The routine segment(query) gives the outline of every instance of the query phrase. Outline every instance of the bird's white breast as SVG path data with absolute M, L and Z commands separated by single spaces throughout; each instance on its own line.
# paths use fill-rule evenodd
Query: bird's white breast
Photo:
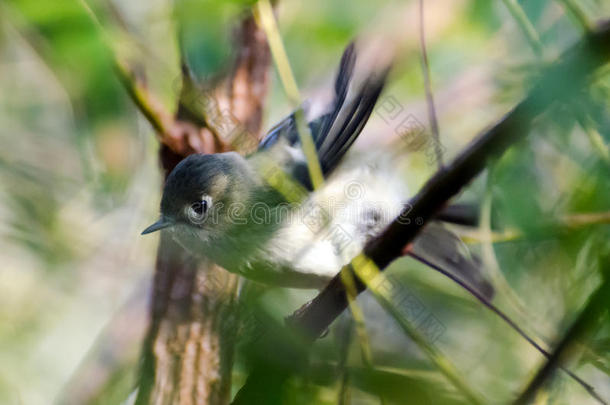
M 408 191 L 399 177 L 389 168 L 382 165 L 371 165 L 345 171 L 333 177 L 319 190 L 311 194 L 307 201 L 290 212 L 285 222 L 278 230 L 265 249 L 266 254 L 272 256 L 272 261 L 289 263 L 289 267 L 295 272 L 320 276 L 325 279 L 331 278 L 346 264 L 361 251 L 367 241 L 380 232 L 399 214 L 408 196 Z

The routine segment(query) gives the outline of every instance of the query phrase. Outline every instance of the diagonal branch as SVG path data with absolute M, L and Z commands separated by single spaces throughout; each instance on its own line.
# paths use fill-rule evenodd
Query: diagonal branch
M 610 60 L 610 23 L 606 23 L 564 54 L 560 61 L 548 69 L 527 97 L 499 122 L 486 132 L 475 139 L 452 163 L 436 173 L 406 207 L 398 218 L 378 237 L 365 246 L 364 252 L 381 270 L 402 255 L 403 247 L 412 241 L 429 220 L 442 209 L 449 200 L 457 194 L 484 169 L 489 160 L 497 157 L 513 144 L 526 136 L 529 127 L 534 118 L 546 110 L 553 102 L 564 100 L 583 87 L 594 70 Z M 312 302 L 307 308 L 291 319 L 312 339 L 316 339 L 345 308 L 347 304 L 345 290 L 338 275 Z M 364 285 L 359 283 L 359 290 L 363 291 Z
M 403 248 L 414 239 L 429 220 L 442 209 L 451 198 L 455 196 L 484 169 L 490 160 L 499 156 L 513 144 L 525 137 L 533 120 L 556 101 L 564 101 L 585 86 L 594 71 L 610 60 L 610 22 L 606 22 L 566 52 L 559 61 L 547 69 L 525 99 L 520 103 L 499 122 L 478 137 L 450 164 L 436 173 L 406 207 L 398 218 L 378 237 L 365 246 L 364 253 L 381 271 L 402 255 Z M 289 324 L 304 334 L 312 343 L 348 305 L 346 289 L 341 280 L 341 276 L 337 275 L 321 293 L 305 307 L 289 318 Z M 266 371 L 264 368 L 255 368 L 234 400 L 234 404 L 249 403 L 249 392 L 256 392 L 255 384 Z M 358 280 L 357 286 L 359 293 L 365 289 L 365 284 Z M 347 265 L 342 271 L 353 271 Z
M 601 315 L 609 309 L 610 305 L 609 293 L 610 289 L 610 279 L 606 278 L 604 283 L 595 291 L 582 311 L 565 335 L 547 361 L 520 396 L 515 402 L 516 405 L 523 405 L 529 403 L 534 398 L 536 393 L 552 376 L 557 368 L 561 368 L 568 360 L 574 356 L 578 342 L 591 330 L 591 326 L 598 322 Z M 595 395 L 596 399 L 602 403 L 606 403 L 599 396 Z M 609 262 L 603 263 L 607 274 Z
M 173 123 L 173 118 L 169 112 L 163 109 L 161 103 L 149 92 L 147 88 L 136 76 L 128 66 L 117 58 L 113 62 L 116 74 L 128 95 L 139 110 L 150 124 L 161 139 L 170 132 L 169 128 Z
M 79 3 L 91 20 L 97 30 L 114 69 L 117 77 L 131 99 L 154 129 L 160 142 L 177 155 L 185 156 L 194 152 L 211 152 L 210 141 L 206 142 L 211 136 L 210 129 L 198 127 L 191 122 L 173 116 L 163 105 L 157 97 L 150 92 L 143 79 L 143 74 L 120 57 L 106 31 L 102 23 L 88 4 L 86 0 L 80 0 Z

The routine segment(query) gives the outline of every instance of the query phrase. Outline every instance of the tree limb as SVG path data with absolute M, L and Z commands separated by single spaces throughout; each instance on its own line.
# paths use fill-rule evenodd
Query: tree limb
M 490 129 L 476 138 L 452 163 L 436 173 L 409 203 L 398 218 L 380 235 L 365 246 L 364 252 L 381 270 L 402 255 L 402 249 L 415 238 L 417 234 L 433 216 L 441 210 L 450 199 L 456 195 L 485 168 L 488 161 L 499 156 L 514 143 L 525 137 L 532 121 L 554 102 L 564 100 L 586 84 L 592 72 L 610 59 L 610 23 L 605 23 L 599 29 L 588 36 L 563 55 L 560 61 L 548 69 L 526 98 L 499 122 Z M 338 275 L 329 284 L 311 303 L 306 310 L 293 317 L 292 321 L 312 339 L 318 337 L 345 308 L 347 304 L 345 290 Z M 359 282 L 359 290 L 363 291 L 364 285 Z
M 383 270 L 394 260 L 401 257 L 403 248 L 415 238 L 420 230 L 455 196 L 486 167 L 489 160 L 496 158 L 512 145 L 525 137 L 533 120 L 555 102 L 565 100 L 586 85 L 592 73 L 610 59 L 610 22 L 605 22 L 570 49 L 554 64 L 549 67 L 533 87 L 528 96 L 500 121 L 478 137 L 449 165 L 437 172 L 384 232 L 365 246 L 364 254 L 374 262 L 379 269 Z M 289 320 L 290 325 L 302 333 L 309 342 L 313 342 L 347 306 L 346 288 L 341 281 L 341 276 L 337 275 L 322 292 L 305 307 L 295 313 Z M 257 392 L 255 385 L 263 374 L 270 371 L 260 367 L 255 367 L 234 400 L 234 404 L 251 403 L 250 392 Z M 359 293 L 366 288 L 360 280 L 357 284 Z M 341 271 L 353 271 L 349 265 Z

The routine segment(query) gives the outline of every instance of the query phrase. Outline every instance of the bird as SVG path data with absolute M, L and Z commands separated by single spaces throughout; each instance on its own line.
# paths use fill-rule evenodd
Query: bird
M 270 129 L 255 152 L 245 157 L 235 152 L 211 154 L 192 154 L 181 161 L 166 178 L 160 206 L 160 218 L 141 233 L 148 234 L 157 231 L 170 232 L 175 240 L 191 254 L 209 259 L 229 271 L 263 284 L 290 288 L 321 289 L 352 259 L 402 211 L 409 196 L 409 191 L 395 166 L 397 162 L 381 153 L 370 152 L 366 158 L 354 158 L 349 169 L 337 170 L 372 114 L 388 79 L 392 64 L 377 66 L 366 71 L 360 84 L 354 83 L 357 49 L 355 42 L 351 42 L 343 52 L 335 78 L 332 100 L 324 111 L 307 122 L 312 137 L 325 185 L 314 190 L 297 128 L 297 112 L 292 113 Z M 442 215 L 427 226 L 411 248 L 417 254 L 442 266 L 490 299 L 494 289 L 481 269 L 480 262 L 465 249 L 459 238 L 441 223 Z M 451 222 L 472 222 L 458 214 L 450 206 L 445 217 Z M 269 178 L 279 180 L 273 185 Z

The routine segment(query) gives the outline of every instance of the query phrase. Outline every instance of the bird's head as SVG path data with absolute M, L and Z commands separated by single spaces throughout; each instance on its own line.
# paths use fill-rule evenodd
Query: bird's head
M 198 154 L 190 155 L 179 163 L 169 175 L 164 186 L 159 220 L 144 230 L 141 234 L 148 234 L 165 228 L 174 229 L 181 228 L 191 234 L 195 233 L 205 239 L 213 238 L 216 233 L 221 233 L 230 223 L 231 210 L 235 211 L 235 207 L 242 206 L 248 199 L 254 184 L 246 162 L 240 155 L 234 152 L 214 154 Z

